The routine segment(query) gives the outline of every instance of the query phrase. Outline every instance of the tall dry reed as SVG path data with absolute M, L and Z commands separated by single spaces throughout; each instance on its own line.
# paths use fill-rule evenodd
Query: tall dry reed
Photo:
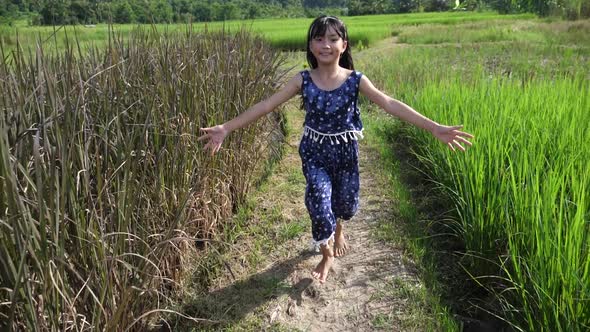
M 0 327 L 16 330 L 142 330 L 147 318 L 166 309 L 168 298 L 182 269 L 183 252 L 209 240 L 248 192 L 262 163 L 270 154 L 280 118 L 277 113 L 228 137 L 221 153 L 214 157 L 208 156 L 196 140 L 200 127 L 216 124 L 235 116 L 275 90 L 281 58 L 260 39 L 244 31 L 233 33 L 161 33 L 153 29 L 134 32 L 128 40 L 110 32 L 107 47 L 82 50 L 72 38 L 61 54 L 45 55 L 42 46 L 32 50 L 2 51 L 3 62 L 0 67 L 0 298 Z

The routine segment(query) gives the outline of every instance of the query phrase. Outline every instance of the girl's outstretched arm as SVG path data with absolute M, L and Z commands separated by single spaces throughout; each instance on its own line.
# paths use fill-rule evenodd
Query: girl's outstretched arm
M 283 103 L 291 98 L 299 92 L 302 82 L 302 78 L 299 73 L 290 80 L 277 92 L 267 99 L 256 104 L 234 118 L 220 125 L 207 128 L 199 128 L 204 134 L 198 138 L 199 141 L 206 140 L 204 150 L 210 149 L 212 155 L 219 150 L 225 137 L 235 130 L 246 126 L 253 122 L 259 118 L 275 109 Z
M 366 76 L 362 76 L 360 84 L 360 92 L 372 101 L 381 107 L 386 112 L 403 120 L 411 123 L 421 128 L 429 131 L 439 140 L 447 145 L 451 150 L 455 151 L 455 148 L 459 148 L 461 151 L 465 151 L 465 147 L 461 143 L 471 146 L 473 144 L 466 138 L 473 138 L 474 136 L 468 133 L 458 130 L 463 127 L 462 125 L 454 126 L 449 126 L 441 125 L 424 116 L 402 102 L 394 99 L 388 96 L 375 87 Z

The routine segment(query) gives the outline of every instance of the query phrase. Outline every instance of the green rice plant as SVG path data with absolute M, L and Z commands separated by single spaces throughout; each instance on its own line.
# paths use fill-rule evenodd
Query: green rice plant
M 561 32 L 532 43 L 525 38 L 505 44 L 465 44 L 430 47 L 421 46 L 396 50 L 391 54 L 376 54 L 370 59 L 379 64 L 378 70 L 369 70 L 367 74 L 397 97 L 407 102 L 421 112 L 441 123 L 464 124 L 467 131 L 475 134 L 475 147 L 464 154 L 450 153 L 427 133 L 408 127 L 404 128 L 412 139 L 414 152 L 421 162 L 421 169 L 454 205 L 453 225 L 466 247 L 462 264 L 475 281 L 495 295 L 500 306 L 496 308 L 486 308 L 519 331 L 587 331 L 590 327 L 590 254 L 588 242 L 590 210 L 590 168 L 587 162 L 590 158 L 590 130 L 587 125 L 590 121 L 589 48 L 584 38 L 573 44 L 558 44 L 553 41 L 567 34 L 568 28 Z M 547 28 L 543 22 L 526 30 Z M 566 24 L 583 28 L 584 24 L 574 23 Z
M 476 258 L 470 261 L 469 270 L 487 286 L 500 292 L 512 322 L 524 330 L 554 330 L 581 331 L 590 327 L 590 306 L 586 305 L 590 294 L 590 258 L 587 239 L 590 189 L 590 168 L 586 162 L 590 157 L 587 145 L 590 140 L 590 132 L 585 124 L 590 120 L 587 81 L 579 78 L 542 82 L 535 80 L 524 86 L 520 82 L 499 80 L 481 81 L 468 85 L 458 83 L 430 85 L 423 88 L 416 102 L 417 107 L 447 123 L 464 123 L 477 137 L 476 149 L 459 158 L 443 150 L 427 137 L 417 133 L 416 152 L 428 173 L 454 200 L 466 248 Z
M 62 52 L 46 54 L 42 46 L 28 52 L 19 47 L 10 51 L 1 48 L 3 62 L 0 67 L 0 211 L 0 327 L 10 330 L 146 330 L 148 320 L 165 311 L 182 272 L 184 256 L 213 240 L 227 218 L 244 199 L 272 151 L 280 119 L 273 115 L 229 137 L 223 150 L 214 157 L 205 154 L 197 140 L 200 128 L 225 121 L 273 92 L 280 77 L 281 57 L 262 40 L 243 30 L 236 32 L 195 33 L 187 26 L 184 33 L 160 33 L 154 28 L 132 32 L 128 39 L 110 32 L 107 47 L 83 49 L 75 40 L 67 39 Z

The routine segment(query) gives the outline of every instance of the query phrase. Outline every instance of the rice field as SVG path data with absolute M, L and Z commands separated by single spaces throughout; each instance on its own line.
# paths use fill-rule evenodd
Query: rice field
M 435 25 L 408 28 L 401 31 L 398 39 L 411 45 L 373 56 L 367 73 L 387 90 L 440 123 L 461 124 L 476 136 L 474 148 L 462 155 L 448 151 L 426 133 L 407 126 L 392 126 L 392 131 L 401 130 L 411 138 L 413 150 L 427 176 L 453 207 L 448 224 L 465 245 L 466 251 L 462 263 L 471 276 L 496 296 L 500 307 L 494 312 L 518 331 L 587 331 L 590 327 L 590 253 L 589 242 L 590 220 L 590 109 L 590 21 L 549 23 L 514 21 L 492 26 L 495 30 L 505 32 L 480 40 L 489 29 L 485 22 L 464 25 L 448 29 Z
M 461 23 L 494 20 L 531 19 L 535 16 L 530 14 L 510 15 L 501 15 L 491 12 L 474 13 L 457 12 L 443 14 L 437 13 L 429 13 L 394 15 L 382 15 L 351 17 L 346 17 L 346 23 L 349 29 L 352 45 L 363 47 L 369 46 L 376 41 L 388 37 L 397 32 L 396 27 L 411 25 L 433 24 L 454 25 Z M 22 47 L 33 46 L 40 41 L 46 50 L 60 49 L 64 48 L 64 40 L 68 37 L 77 39 L 81 45 L 101 46 L 108 42 L 109 30 L 125 37 L 138 26 L 131 24 L 109 26 L 105 24 L 99 24 L 93 27 L 75 26 L 45 27 L 31 27 L 24 25 L 13 27 L 0 27 L 0 37 L 5 47 L 11 48 L 16 47 L 17 38 Z M 204 23 L 196 23 L 189 25 L 193 31 L 216 30 L 224 29 L 231 31 L 239 30 L 244 27 L 266 39 L 275 49 L 288 50 L 298 50 L 305 49 L 305 38 L 311 19 L 305 18 L 295 19 L 262 19 L 247 21 L 235 21 Z M 151 26 L 159 31 L 178 32 L 184 32 L 188 29 L 186 24 L 174 24 L 170 25 L 157 25 Z

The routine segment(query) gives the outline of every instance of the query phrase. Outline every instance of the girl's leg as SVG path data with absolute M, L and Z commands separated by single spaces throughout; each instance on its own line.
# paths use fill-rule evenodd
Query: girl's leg
M 310 216 L 312 223 L 312 235 L 315 245 L 326 242 L 333 237 L 336 225 L 336 220 L 333 213 L 331 204 L 332 190 L 332 183 L 328 172 L 324 165 L 326 156 L 324 149 L 326 144 L 322 145 L 310 139 L 303 137 L 299 149 L 299 153 L 302 160 L 302 170 L 306 179 L 305 204 Z
M 332 248 L 334 244 L 335 227 L 335 218 L 331 208 L 331 186 L 328 175 L 321 168 L 316 168 L 315 170 L 307 173 L 309 179 L 306 192 L 306 197 L 305 201 L 312 221 L 312 233 L 315 245 L 319 244 L 323 256 L 321 261 L 312 272 L 312 275 L 322 283 L 325 282 L 330 269 L 333 263 L 334 255 Z
M 351 219 L 355 214 L 358 208 L 360 183 L 358 167 L 358 143 L 353 141 L 341 151 L 341 157 L 343 161 L 336 170 L 333 176 L 332 187 L 333 191 L 332 200 L 332 207 L 334 214 L 337 219 L 337 224 L 335 230 L 335 239 L 334 252 L 336 257 L 340 257 L 345 255 L 349 248 L 346 242 L 343 230 L 343 221 Z
M 304 168 L 304 173 L 307 181 L 305 201 L 312 223 L 312 233 L 314 245 L 319 245 L 323 256 L 321 261 L 312 272 L 313 277 L 324 283 L 334 260 L 334 255 L 332 250 L 336 225 L 335 218 L 331 206 L 331 200 L 332 192 L 330 179 L 324 168 L 316 167 L 308 167 Z
M 344 236 L 343 228 L 343 224 L 342 220 L 338 219 L 337 220 L 337 224 L 335 232 L 334 251 L 334 255 L 335 257 L 339 257 L 344 256 L 347 252 L 349 247 L 348 246 Z
M 300 145 L 299 152 L 302 159 L 302 168 L 306 181 L 305 204 L 308 210 L 312 224 L 312 234 L 314 244 L 319 245 L 323 256 L 321 261 L 312 272 L 313 277 L 317 278 L 323 284 L 326 279 L 333 262 L 334 258 L 332 247 L 334 242 L 334 237 L 336 225 L 336 219 L 332 210 L 332 181 L 329 172 L 325 166 L 334 164 L 324 159 L 330 158 L 331 154 L 328 143 L 322 145 L 310 140 L 303 138 Z
M 317 167 L 305 172 L 307 183 L 305 197 L 305 204 L 309 213 L 312 224 L 312 234 L 314 242 L 317 245 L 323 241 L 324 245 L 335 233 L 336 221 L 331 206 L 331 197 L 332 193 L 331 184 L 329 177 L 324 169 Z
M 320 281 L 321 284 L 325 282 L 330 269 L 333 263 L 334 259 L 334 255 L 332 249 L 333 244 L 331 240 L 326 244 L 320 244 L 321 251 L 323 256 L 321 261 L 312 272 L 312 276 Z

